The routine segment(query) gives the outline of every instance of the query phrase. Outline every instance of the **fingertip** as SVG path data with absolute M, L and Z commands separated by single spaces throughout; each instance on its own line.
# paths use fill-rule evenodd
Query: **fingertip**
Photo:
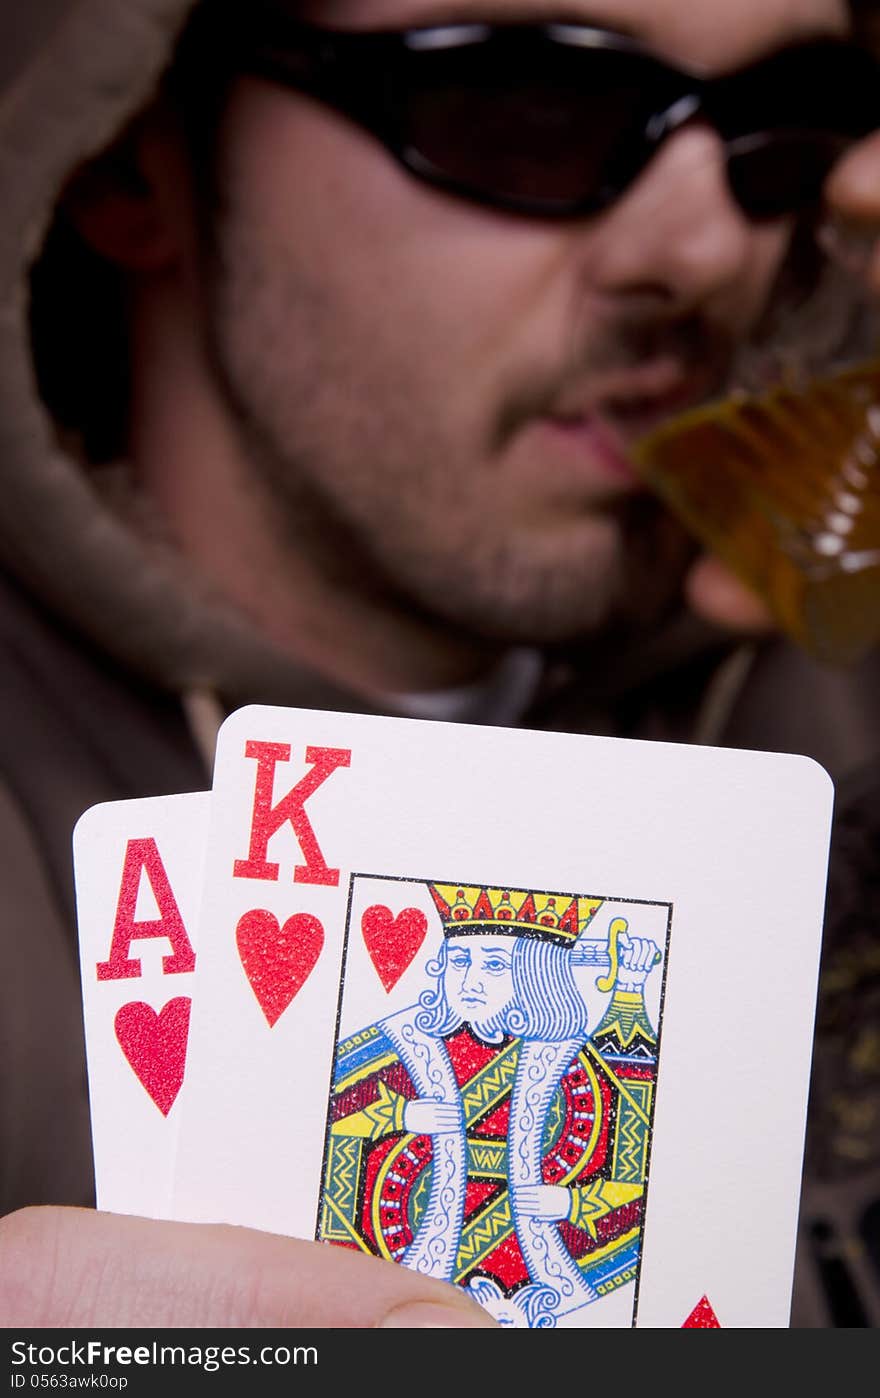
M 833 209 L 847 216 L 857 218 L 880 218 L 880 131 L 860 142 L 838 162 L 828 179 L 825 189 L 826 200 Z
M 775 623 L 768 607 L 758 595 L 716 558 L 707 556 L 699 559 L 692 567 L 685 581 L 685 597 L 693 611 L 707 621 L 734 631 L 765 634 L 775 629 Z

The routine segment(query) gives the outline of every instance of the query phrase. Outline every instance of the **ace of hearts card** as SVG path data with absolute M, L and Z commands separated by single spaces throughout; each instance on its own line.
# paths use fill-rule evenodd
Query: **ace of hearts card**
M 521 1327 L 786 1326 L 788 1321 L 832 801 L 828 775 L 809 758 L 315 711 L 251 707 L 230 715 L 219 735 L 198 922 L 201 959 L 175 1171 L 173 1213 L 182 1219 L 236 1223 L 362 1251 L 464 1287 L 504 1325 Z
M 187 794 L 103 803 L 87 810 L 76 824 L 73 842 L 82 991 L 97 1206 L 102 1210 L 159 1218 L 170 1217 L 174 1162 L 196 971 L 196 931 L 210 794 Z

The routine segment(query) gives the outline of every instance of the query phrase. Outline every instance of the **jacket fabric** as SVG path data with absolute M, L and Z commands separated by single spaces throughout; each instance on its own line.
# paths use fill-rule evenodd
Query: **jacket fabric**
M 205 788 L 210 784 L 211 735 L 199 722 L 199 696 L 210 694 L 220 714 L 249 701 L 360 710 L 374 707 L 275 650 L 188 570 L 186 562 L 131 522 L 65 441 L 36 388 L 28 284 L 66 180 L 78 164 L 107 145 L 154 89 L 189 7 L 185 0 L 43 0 L 0 15 L 0 494 L 0 1211 L 40 1202 L 88 1204 L 93 1195 L 71 860 L 71 832 L 80 813 L 97 802 Z M 813 1096 L 823 1133 L 837 1131 L 858 1056 L 846 1034 L 856 1006 L 876 1005 L 876 928 L 860 899 L 876 872 L 868 841 L 851 833 L 875 825 L 880 777 L 869 765 L 880 753 L 880 655 L 845 673 L 822 669 L 780 640 L 742 648 L 687 618 L 674 618 L 652 637 L 607 638 L 567 655 L 548 658 L 547 679 L 523 721 L 526 726 L 807 753 L 825 765 L 845 795 L 832 875 L 833 969 L 856 940 L 862 955 L 849 1015 L 840 1010 L 833 981 L 820 1007 L 817 1064 L 825 1075 Z M 861 1307 L 866 1323 L 880 1324 L 880 1266 L 857 1210 L 833 1211 L 858 1194 L 864 1214 L 880 1199 L 880 1112 L 875 1131 L 850 1124 L 849 1157 L 810 1148 L 793 1324 L 845 1324 Z M 858 1275 L 841 1282 L 836 1260 L 848 1237 L 862 1248 Z

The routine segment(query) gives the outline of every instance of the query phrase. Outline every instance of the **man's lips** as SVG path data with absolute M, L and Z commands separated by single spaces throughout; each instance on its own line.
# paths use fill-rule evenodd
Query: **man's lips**
M 620 487 L 636 489 L 639 481 L 630 456 L 630 446 L 652 429 L 706 397 L 712 382 L 705 373 L 684 375 L 679 366 L 664 363 L 606 378 L 581 392 L 564 394 L 539 420 L 559 439 L 590 456 L 608 478 Z
M 717 385 L 718 366 L 714 364 L 685 370 L 680 362 L 670 359 L 610 374 L 595 376 L 580 388 L 572 387 L 561 393 L 545 414 L 553 421 L 570 422 L 598 417 L 614 424 L 619 434 L 631 442 L 638 433 L 649 430 L 670 416 L 687 408 L 705 397 Z
M 562 449 L 587 458 L 616 489 L 635 490 L 639 484 L 637 475 L 627 453 L 625 439 L 612 424 L 594 414 L 578 417 L 565 418 L 551 417 L 542 419 L 542 423 Z

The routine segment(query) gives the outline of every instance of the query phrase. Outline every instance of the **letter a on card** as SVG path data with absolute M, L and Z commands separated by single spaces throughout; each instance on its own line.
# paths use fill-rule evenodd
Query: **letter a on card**
M 74 859 L 97 1205 L 105 1210 L 151 1217 L 170 1217 L 172 1178 L 181 1105 L 185 1087 L 192 1001 L 196 976 L 196 924 L 207 827 L 209 794 L 194 794 L 109 803 L 93 807 L 82 816 L 74 833 Z

